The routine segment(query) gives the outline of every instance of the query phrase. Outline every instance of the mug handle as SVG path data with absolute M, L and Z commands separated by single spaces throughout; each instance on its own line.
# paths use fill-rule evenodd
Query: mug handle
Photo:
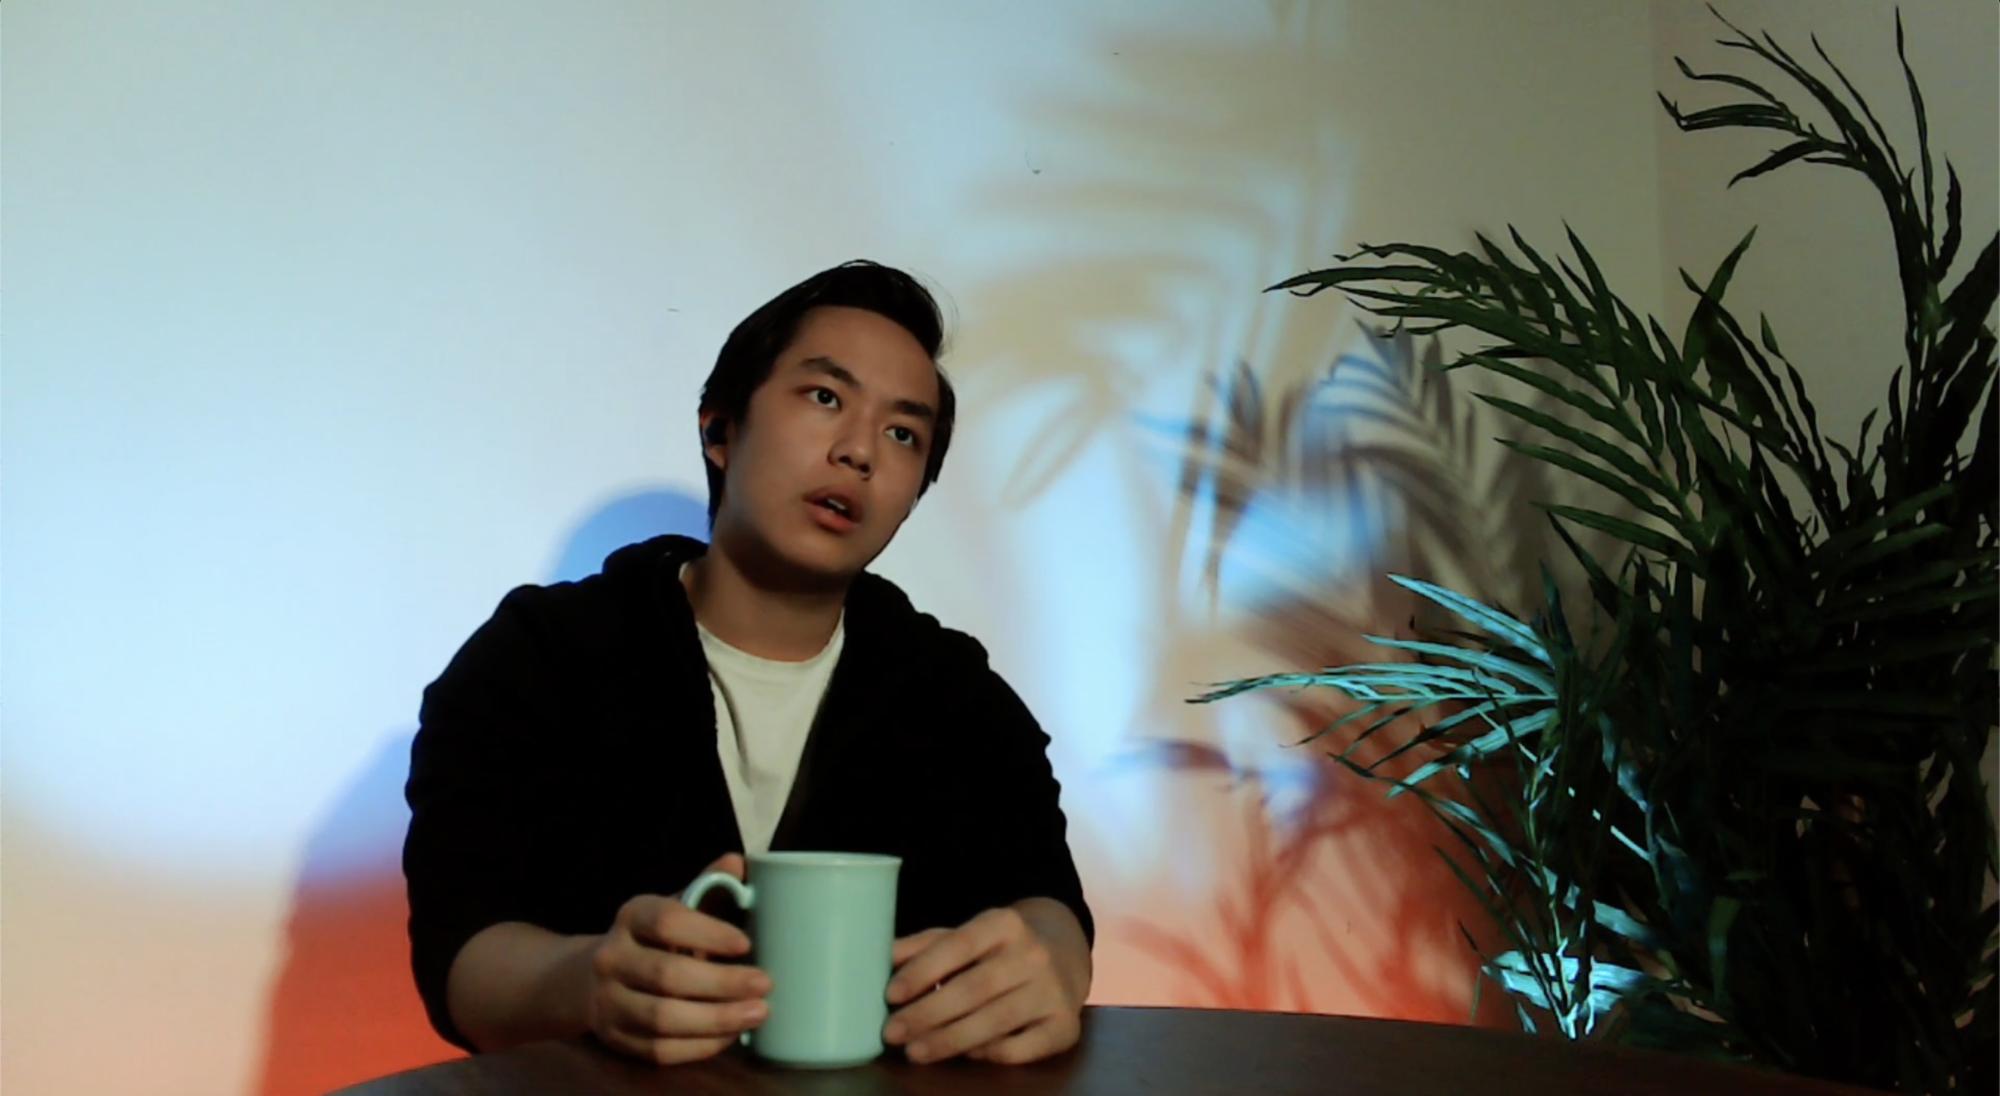
M 681 903 L 691 909 L 698 909 L 700 901 L 712 890 L 719 886 L 728 892 L 739 908 L 747 911 L 753 909 L 755 904 L 755 889 L 727 872 L 710 872 L 699 877 L 690 884 L 680 897 Z M 738 1041 L 741 1046 L 751 1045 L 750 1031 L 744 1031 Z
M 710 872 L 699 877 L 689 885 L 679 898 L 682 904 L 692 909 L 698 907 L 700 902 L 710 891 L 719 886 L 727 890 L 739 908 L 747 911 L 754 908 L 754 889 L 727 872 Z

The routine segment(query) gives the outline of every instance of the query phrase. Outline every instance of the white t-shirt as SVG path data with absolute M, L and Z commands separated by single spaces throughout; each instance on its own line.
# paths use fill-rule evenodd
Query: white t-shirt
M 707 661 L 717 721 L 717 750 L 746 852 L 766 852 L 788 800 L 804 747 L 844 643 L 844 616 L 824 649 L 803 663 L 762 659 L 730 645 L 696 622 Z

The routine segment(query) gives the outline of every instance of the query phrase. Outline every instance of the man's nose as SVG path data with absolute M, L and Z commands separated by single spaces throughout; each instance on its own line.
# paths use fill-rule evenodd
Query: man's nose
M 852 436 L 843 436 L 836 444 L 833 454 L 835 463 L 851 467 L 864 478 L 870 477 L 872 470 L 872 446 L 865 438 Z

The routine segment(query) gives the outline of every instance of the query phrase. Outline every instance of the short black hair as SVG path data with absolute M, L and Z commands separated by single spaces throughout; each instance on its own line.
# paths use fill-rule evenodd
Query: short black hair
M 736 326 L 724 344 L 701 392 L 699 411 L 717 413 L 711 429 L 721 423 L 742 424 L 753 392 L 769 378 L 779 355 L 792 342 L 807 311 L 821 307 L 851 307 L 878 313 L 907 330 L 936 363 L 944 341 L 943 319 L 933 295 L 912 276 L 900 270 L 868 260 L 853 260 L 812 275 L 758 308 Z M 955 393 L 941 368 L 937 369 L 939 403 L 920 494 L 936 481 L 952 436 L 955 414 Z M 708 511 L 711 524 L 718 510 L 724 486 L 723 471 L 707 458 L 705 449 L 712 437 L 703 436 L 704 463 L 709 489 Z

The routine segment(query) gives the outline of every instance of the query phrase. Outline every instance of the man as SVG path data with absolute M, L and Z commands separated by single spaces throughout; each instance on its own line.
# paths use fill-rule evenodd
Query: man
M 592 1032 L 610 1048 L 665 1064 L 710 1057 L 763 1020 L 770 979 L 744 962 L 750 942 L 738 928 L 671 898 L 705 869 L 743 874 L 743 852 L 779 848 L 880 852 L 903 857 L 885 1039 L 919 1063 L 961 1056 L 996 1062 L 1030 1062 L 1073 1046 L 1091 977 L 1092 920 L 1068 848 L 1045 736 L 974 640 L 916 611 L 897 588 L 866 571 L 937 476 L 954 426 L 955 396 L 936 364 L 943 327 L 932 296 L 905 273 L 858 261 L 816 274 L 760 308 L 732 331 L 702 392 L 698 428 L 709 475 L 711 544 L 669 536 L 622 548 L 585 581 L 513 590 L 425 693 L 406 794 L 413 813 L 404 853 L 415 981 L 440 1034 L 472 1050 Z

